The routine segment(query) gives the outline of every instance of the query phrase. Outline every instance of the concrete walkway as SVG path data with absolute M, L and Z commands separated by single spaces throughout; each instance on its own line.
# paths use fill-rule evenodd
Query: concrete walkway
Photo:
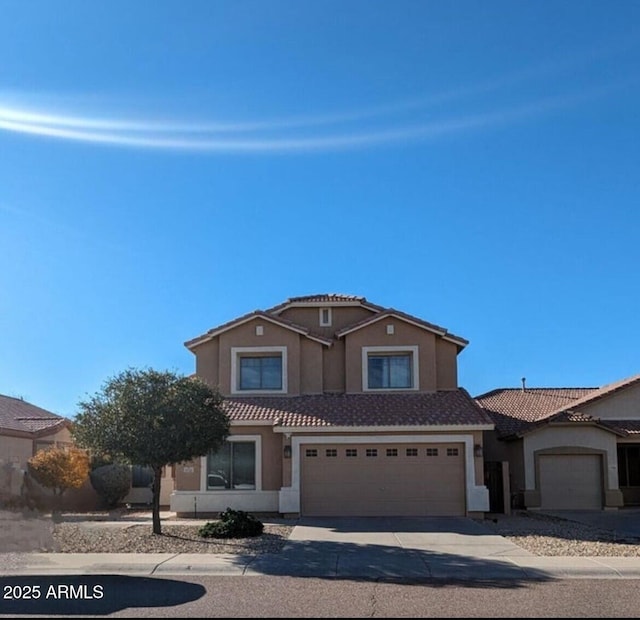
M 640 579 L 640 558 L 606 557 L 539 557 L 492 533 L 480 523 L 466 518 L 355 519 L 300 519 L 281 553 L 256 555 L 174 554 L 72 554 L 38 553 L 0 554 L 0 576 L 116 574 L 144 576 L 195 575 L 241 576 L 270 575 L 351 579 L 420 581 L 429 579 L 486 581 L 501 580 L 542 580 L 572 578 Z

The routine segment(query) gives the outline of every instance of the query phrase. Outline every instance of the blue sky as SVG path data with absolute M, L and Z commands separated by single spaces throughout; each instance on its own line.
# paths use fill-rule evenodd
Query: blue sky
M 519 386 L 523 375 L 530 386 L 598 386 L 640 372 L 639 285 L 640 243 L 640 2 L 599 2 L 257 1 L 28 2 L 0 0 L 0 365 L 0 390 L 72 418 L 79 400 L 99 389 L 107 378 L 132 365 L 191 373 L 195 365 L 183 342 L 222 322 L 295 296 L 323 292 L 356 294 L 444 326 L 471 342 L 459 357 L 460 383 L 475 395 L 497 387 Z

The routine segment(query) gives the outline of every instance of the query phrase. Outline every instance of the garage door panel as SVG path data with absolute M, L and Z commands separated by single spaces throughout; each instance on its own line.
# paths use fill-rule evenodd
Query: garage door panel
M 461 444 L 397 444 L 345 445 L 334 446 L 318 445 L 302 445 L 302 462 L 301 493 L 303 514 L 313 516 L 418 516 L 465 515 L 465 484 L 463 452 Z M 347 451 L 356 451 L 357 456 L 347 456 Z M 391 455 L 387 456 L 387 449 L 392 450 Z M 336 456 L 327 456 L 328 452 Z
M 556 455 L 541 455 L 538 460 L 539 466 L 539 485 L 541 497 L 541 507 L 547 509 L 602 509 L 602 460 L 600 456 L 595 454 L 558 454 Z

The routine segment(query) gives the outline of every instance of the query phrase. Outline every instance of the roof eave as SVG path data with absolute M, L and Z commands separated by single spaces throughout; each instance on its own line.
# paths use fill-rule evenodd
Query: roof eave
M 206 342 L 211 340 L 219 335 L 244 324 L 257 319 L 265 320 L 283 328 L 294 332 L 327 346 L 331 346 L 332 342 L 331 340 L 308 332 L 304 330 L 288 324 L 284 320 L 279 319 L 261 311 L 255 312 L 236 322 L 231 323 L 218 329 L 215 328 L 207 333 L 185 342 L 184 346 L 193 352 L 195 348 Z
M 431 433 L 438 432 L 489 431 L 494 429 L 494 424 L 445 424 L 437 425 L 352 425 L 344 426 L 324 425 L 274 426 L 274 432 L 283 433 L 297 433 L 301 432 L 324 433 L 330 433 L 341 432 L 354 433 L 407 432 L 427 432 Z

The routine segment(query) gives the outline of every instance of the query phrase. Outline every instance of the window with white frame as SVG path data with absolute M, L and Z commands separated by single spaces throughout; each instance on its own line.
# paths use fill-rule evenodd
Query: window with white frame
M 414 390 L 419 389 L 418 380 L 418 346 L 396 347 L 379 346 L 381 347 L 363 347 L 362 354 L 362 360 L 363 390 Z
M 256 441 L 226 441 L 218 451 L 210 452 L 207 458 L 207 475 L 206 486 L 207 490 L 256 490 Z
M 319 308 L 319 325 L 323 327 L 327 327 L 331 326 L 332 322 L 332 309 L 329 307 Z
M 232 358 L 231 363 L 231 393 L 256 393 L 260 392 L 283 393 L 287 391 L 287 362 L 286 347 L 235 347 L 231 349 Z

